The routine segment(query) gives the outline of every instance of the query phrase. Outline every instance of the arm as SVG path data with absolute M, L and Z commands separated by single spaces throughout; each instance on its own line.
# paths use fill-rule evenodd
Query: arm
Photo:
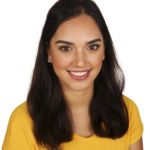
M 143 150 L 143 145 L 142 136 L 137 142 L 129 146 L 129 150 Z

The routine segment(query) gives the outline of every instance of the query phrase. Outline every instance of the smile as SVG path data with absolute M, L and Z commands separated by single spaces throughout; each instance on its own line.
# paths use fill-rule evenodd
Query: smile
M 87 78 L 90 74 L 90 69 L 89 71 L 81 72 L 74 72 L 68 71 L 69 74 L 73 79 L 78 80 L 82 80 Z

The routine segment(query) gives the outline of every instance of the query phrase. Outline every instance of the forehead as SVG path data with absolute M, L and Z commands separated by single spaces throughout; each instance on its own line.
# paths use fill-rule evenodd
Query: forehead
M 99 38 L 103 38 L 101 33 L 94 19 L 91 17 L 87 15 L 83 14 L 84 15 L 81 15 L 72 19 L 66 21 L 61 24 L 58 28 L 53 37 L 53 39 L 57 39 L 57 38 L 61 39 L 65 39 L 71 41 L 79 41 L 83 40 L 88 41 L 92 39 Z

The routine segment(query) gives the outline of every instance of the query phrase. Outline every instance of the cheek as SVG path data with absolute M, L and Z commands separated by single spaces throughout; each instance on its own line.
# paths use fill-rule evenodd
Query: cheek
M 56 64 L 62 68 L 67 67 L 68 67 L 71 62 L 72 58 L 73 57 L 63 55 L 59 56 L 57 55 L 55 60 L 55 64 Z
M 100 53 L 102 54 L 93 55 L 95 56 L 91 57 L 91 66 L 92 64 L 91 68 L 92 67 L 99 70 L 99 68 L 100 70 L 102 65 L 104 53 Z
M 68 66 L 70 62 L 69 61 L 67 58 L 68 58 L 68 56 L 60 54 L 61 53 L 55 53 L 57 52 L 54 53 L 53 51 L 52 56 L 52 60 L 54 71 L 57 73 L 55 74 L 59 74 L 58 71 L 59 73 L 62 69 L 64 72 L 64 68 L 65 70 Z

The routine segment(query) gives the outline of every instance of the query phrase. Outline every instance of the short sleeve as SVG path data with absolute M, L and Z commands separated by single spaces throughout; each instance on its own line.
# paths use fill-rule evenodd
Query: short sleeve
M 7 129 L 7 130 L 3 144 L 2 149 L 3 150 L 32 150 L 31 146 L 30 145 L 29 140 L 24 129 L 24 126 L 23 125 L 17 117 L 12 121 L 10 118 L 10 120 Z
M 140 114 L 137 106 L 131 99 L 129 105 L 129 122 L 130 138 L 129 145 L 133 144 L 138 141 L 141 137 L 143 133 L 143 124 L 141 120 Z

